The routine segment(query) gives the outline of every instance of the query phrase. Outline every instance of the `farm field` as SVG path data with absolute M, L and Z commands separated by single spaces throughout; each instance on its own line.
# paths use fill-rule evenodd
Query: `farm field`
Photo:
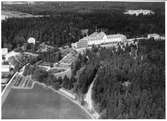
M 2 107 L 2 119 L 38 119 L 36 118 L 41 119 L 86 119 L 90 118 L 81 108 L 66 98 L 54 92 L 48 88 L 46 88 L 38 84 L 35 84 L 33 89 L 25 90 L 27 89 L 14 89 L 13 87 L 9 93 L 9 94 Z

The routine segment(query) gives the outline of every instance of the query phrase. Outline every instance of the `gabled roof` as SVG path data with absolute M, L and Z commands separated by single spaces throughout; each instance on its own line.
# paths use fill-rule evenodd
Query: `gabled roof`
M 91 34 L 87 37 L 96 37 L 98 33 L 99 32 L 95 32 Z
M 104 35 L 105 36 L 107 35 L 103 32 L 101 32 L 97 33 L 99 32 L 95 32 L 90 35 L 86 37 L 85 37 L 81 39 L 88 40 L 98 40 L 103 39 Z
M 91 34 L 90 35 L 83 38 L 78 41 L 91 41 L 98 40 L 102 40 L 105 35 L 107 38 L 108 39 L 116 38 L 123 37 L 121 38 L 126 38 L 126 36 L 122 34 L 117 34 L 107 35 L 103 32 L 98 32 L 100 33 L 96 32 L 95 32 Z
M 159 36 L 159 34 L 155 33 L 151 34 L 147 34 L 149 35 L 154 36 Z
M 108 39 L 121 37 L 125 37 L 125 35 L 121 34 L 115 34 L 111 35 L 107 35 L 107 37 Z

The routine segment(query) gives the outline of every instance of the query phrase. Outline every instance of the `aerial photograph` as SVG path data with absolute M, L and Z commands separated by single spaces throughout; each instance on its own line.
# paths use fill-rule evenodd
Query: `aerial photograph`
M 165 18 L 165 3 L 163 0 L 153 1 L 117 1 L 40 1 L 30 1 L 1 1 L 1 119 L 165 119 L 166 115 L 165 108 Z

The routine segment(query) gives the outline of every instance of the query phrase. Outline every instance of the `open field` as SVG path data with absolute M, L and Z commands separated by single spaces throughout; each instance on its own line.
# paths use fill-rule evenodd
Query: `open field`
M 81 108 L 66 98 L 56 93 L 49 89 L 37 84 L 35 84 L 33 89 L 28 90 L 22 89 L 11 89 L 11 90 L 7 98 L 2 107 L 2 119 L 21 119 L 19 118 L 28 119 L 26 118 L 33 119 L 38 119 L 36 118 L 45 119 L 85 119 L 90 118 Z
M 5 18 L 26 18 L 39 17 L 44 17 L 41 15 L 33 15 L 31 14 L 18 11 L 7 11 L 9 10 L 5 11 L 2 10 L 1 13 L 2 20 L 5 20 Z

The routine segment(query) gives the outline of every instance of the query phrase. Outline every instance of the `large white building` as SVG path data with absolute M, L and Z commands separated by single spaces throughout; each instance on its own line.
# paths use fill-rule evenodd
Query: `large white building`
M 121 34 L 117 34 L 107 35 L 103 32 L 96 32 L 92 33 L 92 34 L 81 39 L 77 42 L 76 43 L 72 43 L 72 47 L 75 48 L 84 48 L 94 45 L 108 44 L 112 44 L 113 42 L 113 44 L 123 42 L 127 40 L 125 39 L 127 39 L 125 35 Z

